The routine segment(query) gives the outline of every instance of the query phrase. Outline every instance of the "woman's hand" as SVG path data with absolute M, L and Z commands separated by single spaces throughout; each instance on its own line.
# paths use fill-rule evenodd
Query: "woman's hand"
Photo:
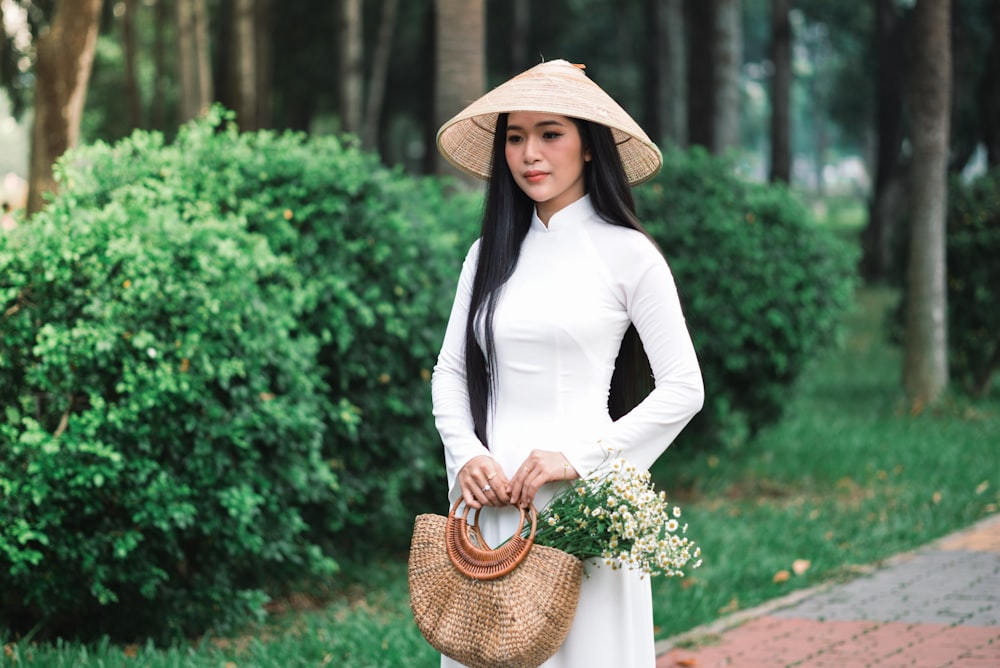
M 505 506 L 511 503 L 509 495 L 509 481 L 501 468 L 495 460 L 488 455 L 479 455 L 470 460 L 465 465 L 459 472 L 458 477 L 464 500 L 467 506 L 474 509 L 480 509 L 483 505 L 497 507 Z
M 530 505 L 539 489 L 544 483 L 575 479 L 579 477 L 578 473 L 561 452 L 540 450 L 533 450 L 529 456 L 523 463 L 511 480 L 508 488 L 509 492 L 510 503 L 526 508 Z

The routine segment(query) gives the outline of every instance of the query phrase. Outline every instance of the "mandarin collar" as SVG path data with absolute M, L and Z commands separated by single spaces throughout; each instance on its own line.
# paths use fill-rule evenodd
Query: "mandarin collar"
M 592 217 L 596 214 L 589 195 L 585 193 L 582 197 L 561 209 L 550 218 L 548 227 L 541 221 L 537 214 L 537 208 L 533 211 L 531 224 L 529 229 L 534 232 L 551 233 L 562 231 L 577 227 L 581 221 Z

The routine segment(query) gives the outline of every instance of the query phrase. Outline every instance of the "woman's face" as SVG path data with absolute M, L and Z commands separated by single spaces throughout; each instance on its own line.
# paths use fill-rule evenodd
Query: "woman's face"
M 534 112 L 511 112 L 508 117 L 505 146 L 506 161 L 516 183 L 535 203 L 539 218 L 547 225 L 551 215 L 585 195 L 584 165 L 591 159 L 590 151 L 584 149 L 578 129 L 574 121 L 564 116 Z

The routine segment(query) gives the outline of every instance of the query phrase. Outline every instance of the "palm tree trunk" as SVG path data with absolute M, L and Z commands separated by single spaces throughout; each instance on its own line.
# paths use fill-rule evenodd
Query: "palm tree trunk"
M 979 97 L 980 117 L 983 122 L 983 138 L 986 148 L 988 165 L 992 168 L 1000 165 L 1000 0 L 992 0 L 990 11 L 993 42 L 987 56 L 987 62 L 982 78 L 979 91 Z
M 791 56 L 791 23 L 789 17 L 791 0 L 772 0 L 772 26 L 771 59 L 774 66 L 771 95 L 771 153 L 770 182 L 781 181 L 786 183 L 790 182 L 792 155 L 791 146 L 790 95 L 792 79 Z
M 137 49 L 135 31 L 135 24 L 137 8 L 136 0 L 125 0 L 122 18 L 122 35 L 124 51 L 124 81 L 127 116 L 128 123 L 130 128 L 138 128 L 142 126 L 142 117 L 139 86 L 136 71 Z
M 341 0 L 340 45 L 340 112 L 342 129 L 347 132 L 361 132 L 362 99 L 362 70 L 363 66 L 362 37 L 362 13 L 361 0 Z
M 436 36 L 435 71 L 435 120 L 438 127 L 470 102 L 483 94 L 485 86 L 485 0 L 435 0 L 435 32 Z M 432 149 L 435 155 L 435 173 L 455 174 L 455 170 L 449 166 L 436 150 Z
M 256 15 L 254 0 L 235 0 L 233 10 L 233 53 L 232 64 L 234 68 L 236 89 L 235 108 L 239 125 L 242 130 L 253 131 L 259 128 L 257 116 L 258 103 L 256 95 L 257 90 Z
M 211 73 L 211 61 L 208 43 L 208 18 L 205 0 L 176 0 L 176 14 L 178 49 L 177 53 L 180 88 L 180 121 L 185 122 L 200 115 L 212 103 L 214 95 Z
M 378 147 L 380 122 L 382 114 L 383 103 L 398 5 L 398 0 L 383 0 L 382 14 L 377 41 L 375 48 L 364 117 L 363 145 L 374 149 Z
M 715 53 L 714 64 L 715 106 L 713 120 L 713 140 L 712 149 L 714 153 L 723 153 L 732 148 L 738 147 L 741 142 L 740 129 L 742 48 L 742 13 L 740 0 L 715 0 Z
M 915 410 L 936 403 L 948 383 L 945 234 L 951 89 L 950 0 L 918 0 L 913 14 L 912 68 L 908 82 L 906 98 L 910 112 L 912 153 L 910 205 L 911 237 L 907 283 L 906 323 L 903 378 L 905 390 Z
M 48 31 L 38 39 L 35 72 L 34 120 L 31 147 L 29 179 L 28 215 L 35 213 L 43 207 L 43 194 L 56 190 L 52 169 L 56 160 L 78 143 L 81 120 L 96 47 L 102 0 L 65 0 L 57 5 Z

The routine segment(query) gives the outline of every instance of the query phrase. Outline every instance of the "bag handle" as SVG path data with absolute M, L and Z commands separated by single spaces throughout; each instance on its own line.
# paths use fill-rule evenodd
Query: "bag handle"
M 460 516 L 457 511 L 462 502 L 460 497 L 452 507 L 447 519 L 445 529 L 445 540 L 448 556 L 452 563 L 459 572 L 470 578 L 483 581 L 497 579 L 509 573 L 523 561 L 534 543 L 537 524 L 537 511 L 532 504 L 527 511 L 531 521 L 530 535 L 526 538 L 521 535 L 524 526 L 526 515 L 524 508 L 520 508 L 520 519 L 518 527 L 513 536 L 497 549 L 490 548 L 482 538 L 478 525 L 478 509 L 475 515 L 475 525 L 470 527 L 467 520 L 468 506 Z M 476 545 L 469 537 L 470 528 L 474 533 L 480 545 Z

